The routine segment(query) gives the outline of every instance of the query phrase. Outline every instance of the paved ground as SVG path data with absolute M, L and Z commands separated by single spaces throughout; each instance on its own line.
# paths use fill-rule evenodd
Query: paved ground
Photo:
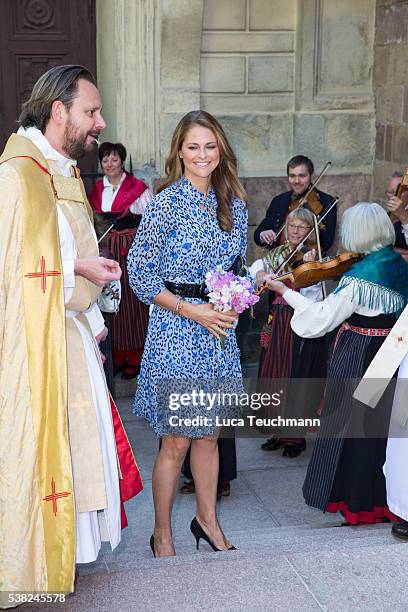
M 310 452 L 311 442 L 307 452 L 295 459 L 282 458 L 279 451 L 267 453 L 259 449 L 259 439 L 237 440 L 239 477 L 232 484 L 231 496 L 219 502 L 219 514 L 225 532 L 239 550 L 214 554 L 205 542 L 200 544 L 200 551 L 196 551 L 195 542 L 189 530 L 189 524 L 195 513 L 193 496 L 177 495 L 174 516 L 175 543 L 178 557 L 153 560 L 148 543 L 152 528 L 151 471 L 158 443 L 146 424 L 131 414 L 130 400 L 123 399 L 118 402 L 144 478 L 145 491 L 126 505 L 130 525 L 123 533 L 123 541 L 113 554 L 105 545 L 96 564 L 81 567 L 76 594 L 59 607 L 49 606 L 41 610 L 98 611 L 177 612 L 192 611 L 320 611 L 408 611 L 408 544 L 392 538 L 389 525 L 361 527 L 341 527 L 341 516 L 325 515 L 304 505 L 301 488 Z

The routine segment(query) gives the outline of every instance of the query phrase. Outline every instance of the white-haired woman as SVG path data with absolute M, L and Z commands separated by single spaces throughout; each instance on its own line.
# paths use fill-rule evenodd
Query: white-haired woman
M 392 397 L 386 393 L 375 411 L 352 399 L 357 380 L 361 377 L 388 334 L 399 314 L 408 302 L 408 264 L 393 249 L 395 234 L 393 225 L 382 207 L 374 203 L 359 203 L 345 212 L 341 223 L 341 237 L 344 248 L 364 255 L 364 259 L 354 265 L 342 277 L 336 290 L 323 301 L 314 303 L 271 278 L 267 280 L 269 287 L 282 295 L 295 311 L 291 323 L 292 329 L 300 336 L 310 338 L 320 337 L 340 326 L 330 360 L 321 428 L 309 464 L 303 491 L 306 503 L 324 511 L 341 512 L 348 524 L 373 523 L 396 519 L 387 507 L 385 481 L 382 469 L 385 459 L 386 441 Z

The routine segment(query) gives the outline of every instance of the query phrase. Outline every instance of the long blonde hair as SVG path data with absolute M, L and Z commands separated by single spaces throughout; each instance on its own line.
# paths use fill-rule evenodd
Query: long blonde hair
M 158 193 L 180 179 L 184 172 L 184 162 L 178 155 L 189 130 L 196 125 L 204 127 L 212 131 L 215 137 L 218 146 L 220 157 L 219 163 L 211 175 L 211 182 L 218 202 L 217 217 L 220 228 L 225 231 L 231 231 L 233 227 L 233 219 L 231 206 L 232 198 L 236 197 L 244 201 L 246 200 L 246 193 L 237 175 L 237 160 L 222 128 L 218 121 L 210 114 L 205 111 L 198 110 L 189 112 L 181 119 L 174 132 L 172 138 L 170 152 L 166 160 L 165 168 L 166 176 L 158 189 Z

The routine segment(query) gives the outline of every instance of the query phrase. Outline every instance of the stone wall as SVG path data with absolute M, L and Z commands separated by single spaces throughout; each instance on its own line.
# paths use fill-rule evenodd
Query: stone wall
M 107 128 L 103 133 L 103 139 L 124 143 L 132 157 L 133 167 L 137 169 L 138 175 L 150 180 L 157 174 L 157 151 L 159 139 L 158 123 L 159 117 L 158 79 L 157 74 L 159 63 L 157 48 L 157 38 L 160 34 L 156 1 L 134 0 L 96 0 L 97 32 L 97 76 L 103 102 L 103 113 L 107 122 Z
M 322 183 L 322 188 L 341 198 L 340 213 L 357 200 L 369 199 L 375 138 L 374 96 L 372 86 L 374 47 L 375 0 L 213 0 L 97 0 L 98 75 L 108 126 L 103 138 L 123 141 L 132 155 L 133 165 L 139 175 L 151 181 L 162 174 L 172 132 L 181 116 L 192 109 L 201 107 L 217 115 L 224 127 L 239 160 L 239 170 L 249 193 L 250 226 L 249 238 L 250 258 L 257 256 L 252 235 L 272 197 L 287 186 L 284 174 L 287 159 L 300 152 L 312 157 L 318 172 L 329 158 L 333 163 L 329 174 Z M 405 126 L 399 124 L 407 112 L 402 103 L 406 89 L 403 56 L 394 42 L 407 34 L 400 31 L 407 2 L 381 4 L 377 17 L 376 62 L 375 76 L 378 117 L 377 159 L 382 143 L 384 154 L 403 156 Z M 397 92 L 396 100 L 389 92 L 387 74 L 398 80 L 392 83 L 391 94 Z M 386 38 L 389 22 L 397 29 Z
M 132 154 L 135 166 L 157 175 L 162 173 L 172 131 L 178 120 L 185 112 L 201 106 L 220 118 L 237 153 L 242 177 L 267 177 L 282 176 L 288 157 L 301 152 L 312 157 L 318 169 L 329 159 L 333 160 L 332 175 L 371 174 L 374 151 L 375 129 L 372 82 L 375 0 L 223 0 L 97 0 L 97 18 L 98 77 L 109 127 L 103 136 L 124 141 Z
M 238 154 L 241 176 L 280 176 L 291 155 L 301 152 L 311 157 L 317 167 L 322 167 L 329 158 L 333 161 L 332 174 L 371 173 L 374 148 L 374 101 L 372 87 L 372 74 L 375 4 L 374 0 L 226 0 L 204 0 L 204 11 L 200 76 L 201 84 L 201 106 L 220 117 Z
M 345 208 L 359 200 L 368 200 L 370 195 L 375 136 L 374 99 L 372 81 L 375 4 L 373 0 L 271 0 L 204 0 L 200 79 L 201 87 L 201 107 L 217 115 L 222 123 L 239 159 L 239 168 L 249 195 L 250 224 L 249 241 L 249 258 L 253 259 L 259 252 L 252 240 L 253 230 L 263 217 L 271 198 L 288 187 L 284 175 L 287 159 L 300 152 L 311 157 L 318 172 L 328 159 L 332 161 L 330 173 L 321 183 L 322 189 L 340 197 L 339 218 Z
M 385 191 L 387 180 L 394 170 L 400 169 L 404 170 L 408 165 L 408 51 L 408 2 L 393 0 L 377 0 L 374 84 L 376 112 L 376 148 L 374 170 L 374 199 L 383 202 L 385 198 Z

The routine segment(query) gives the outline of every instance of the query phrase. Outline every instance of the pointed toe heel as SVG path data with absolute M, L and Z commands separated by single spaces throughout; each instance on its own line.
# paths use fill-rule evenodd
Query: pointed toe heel
M 154 535 L 152 534 L 150 538 L 150 546 L 154 557 L 156 557 L 155 549 L 154 544 Z
M 203 537 L 202 534 L 203 531 L 197 521 L 194 517 L 190 525 L 190 530 L 195 538 L 196 542 L 196 547 L 198 551 L 199 549 L 199 543 L 200 537 Z
M 199 542 L 200 538 L 204 539 L 211 547 L 213 551 L 218 552 L 222 552 L 222 549 L 218 549 L 214 544 L 198 522 L 195 516 L 190 525 L 190 529 L 196 540 L 197 551 L 199 548 Z M 237 550 L 237 548 L 232 545 L 226 550 Z

